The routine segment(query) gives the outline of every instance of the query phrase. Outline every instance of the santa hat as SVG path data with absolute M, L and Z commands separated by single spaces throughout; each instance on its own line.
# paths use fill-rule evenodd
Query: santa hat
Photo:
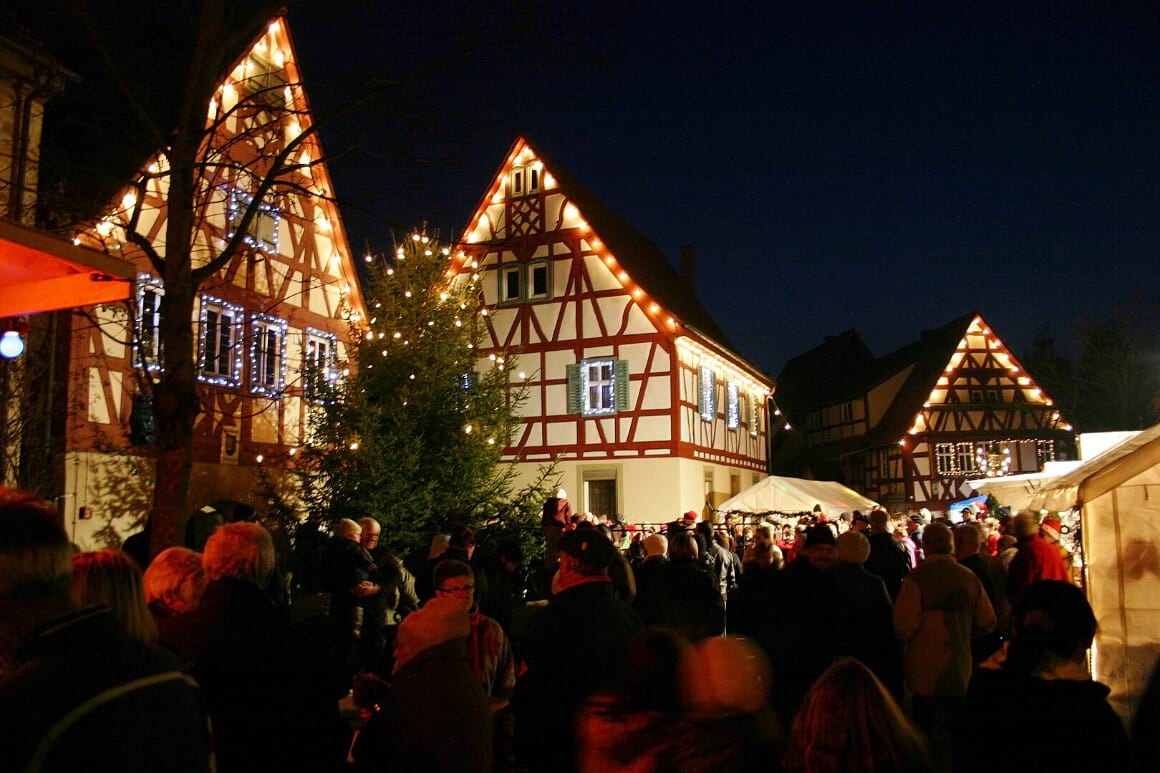
M 1061 538 L 1061 521 L 1055 516 L 1049 515 L 1044 518 L 1040 524 L 1040 529 L 1043 536 L 1057 541 Z

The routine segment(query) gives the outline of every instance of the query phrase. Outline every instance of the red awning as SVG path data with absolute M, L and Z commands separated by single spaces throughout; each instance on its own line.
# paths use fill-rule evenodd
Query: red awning
M 125 300 L 129 298 L 136 269 L 132 263 L 74 244 L 67 240 L 13 222 L 0 220 L 0 318 L 16 316 Z

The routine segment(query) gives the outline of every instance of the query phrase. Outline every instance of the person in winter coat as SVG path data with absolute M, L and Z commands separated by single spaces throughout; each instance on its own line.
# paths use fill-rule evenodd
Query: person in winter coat
M 1022 591 L 1035 580 L 1068 580 L 1068 574 L 1060 553 L 1056 547 L 1050 544 L 1041 537 L 1038 520 L 1035 514 L 1028 512 L 1022 512 L 1015 517 L 1014 526 L 1018 549 L 1008 568 L 1008 592 L 1013 606 L 1018 606 Z
M 1012 640 L 974 673 L 958 725 L 955 747 L 955 770 L 960 773 L 997 770 L 1130 770 L 1129 740 L 1118 717 L 1107 701 L 1108 687 L 1091 679 L 1085 659 L 1097 627 L 1094 615 L 1081 590 L 1065 581 L 1046 580 L 1033 582 L 1024 589 L 1013 622 Z M 1063 733 L 1043 733 L 1036 718 L 1064 716 L 1079 734 L 1071 739 Z M 1016 724 L 1007 732 L 991 733 L 980 739 L 978 729 L 998 716 L 1014 718 Z

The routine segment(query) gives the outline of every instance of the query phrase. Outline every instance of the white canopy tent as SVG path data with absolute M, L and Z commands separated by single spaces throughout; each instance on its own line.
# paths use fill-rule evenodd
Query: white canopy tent
M 1123 442 L 1057 479 L 1031 497 L 1030 508 L 1057 511 L 1075 508 L 1080 510 L 1088 597 L 1100 626 L 1093 652 L 1093 675 L 1111 688 L 1110 702 L 1123 719 L 1132 720 L 1137 702 L 1160 653 L 1160 424 Z
M 984 478 L 967 481 L 968 485 L 980 494 L 994 497 L 1003 505 L 1010 507 L 1013 513 L 1030 508 L 1032 499 L 1041 491 L 1052 486 L 1059 476 L 1079 467 L 1082 462 L 1048 462 L 1043 472 L 990 478 Z
M 836 519 L 841 512 L 850 512 L 854 510 L 868 511 L 878 507 L 877 503 L 834 481 L 820 481 L 778 476 L 770 476 L 727 500 L 716 509 L 722 512 L 739 512 L 756 513 L 775 512 L 792 513 L 812 511 L 816 504 L 821 504 L 828 519 Z

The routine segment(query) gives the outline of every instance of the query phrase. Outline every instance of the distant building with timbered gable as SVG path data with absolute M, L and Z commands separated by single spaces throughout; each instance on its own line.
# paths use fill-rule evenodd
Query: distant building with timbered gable
M 200 287 L 193 319 L 197 388 L 202 411 L 195 425 L 193 470 L 189 501 L 192 509 L 221 500 L 261 505 L 255 498 L 256 470 L 260 464 L 277 474 L 304 442 L 316 386 L 340 378 L 351 322 L 366 314 L 358 277 L 317 136 L 306 132 L 312 121 L 286 19 L 279 16 L 263 28 L 226 75 L 207 109 L 207 140 L 216 150 L 202 177 L 193 253 L 195 270 L 217 258 L 234 234 L 274 156 L 293 146 L 290 170 L 264 195 L 242 237 L 244 246 Z M 62 476 L 64 522 L 83 549 L 109 543 L 139 525 L 151 506 L 150 384 L 167 366 L 160 344 L 160 303 L 166 289 L 143 248 L 122 241 L 123 225 L 137 216 L 137 230 L 164 254 L 169 179 L 164 151 L 144 161 L 104 215 L 79 235 L 77 241 L 131 261 L 138 269 L 135 289 L 128 304 L 98 306 L 72 318 Z
M 1042 471 L 1045 462 L 1074 457 L 1074 432 L 1053 402 L 981 316 L 973 312 L 936 329 L 923 332 L 919 340 L 877 359 L 854 330 L 829 338 L 822 345 L 791 360 L 778 376 L 777 403 L 791 429 L 779 431 L 773 442 L 773 472 L 839 480 L 894 511 L 926 507 L 934 511 L 944 510 L 948 504 L 975 495 L 966 482 L 971 479 Z
M 738 354 L 696 297 L 688 272 L 678 274 L 655 244 L 637 232 L 526 138 L 516 140 L 471 218 L 463 237 L 459 272 L 481 274 L 490 341 L 487 356 L 515 349 L 519 361 L 510 377 L 528 386 L 529 398 L 522 408 L 523 422 L 505 451 L 529 476 L 551 459 L 559 459 L 562 481 L 575 510 L 620 517 L 631 522 L 667 521 L 690 509 L 701 512 L 706 501 L 714 505 L 763 478 L 767 472 L 767 406 L 772 380 Z M 496 367 L 488 357 L 480 367 Z

